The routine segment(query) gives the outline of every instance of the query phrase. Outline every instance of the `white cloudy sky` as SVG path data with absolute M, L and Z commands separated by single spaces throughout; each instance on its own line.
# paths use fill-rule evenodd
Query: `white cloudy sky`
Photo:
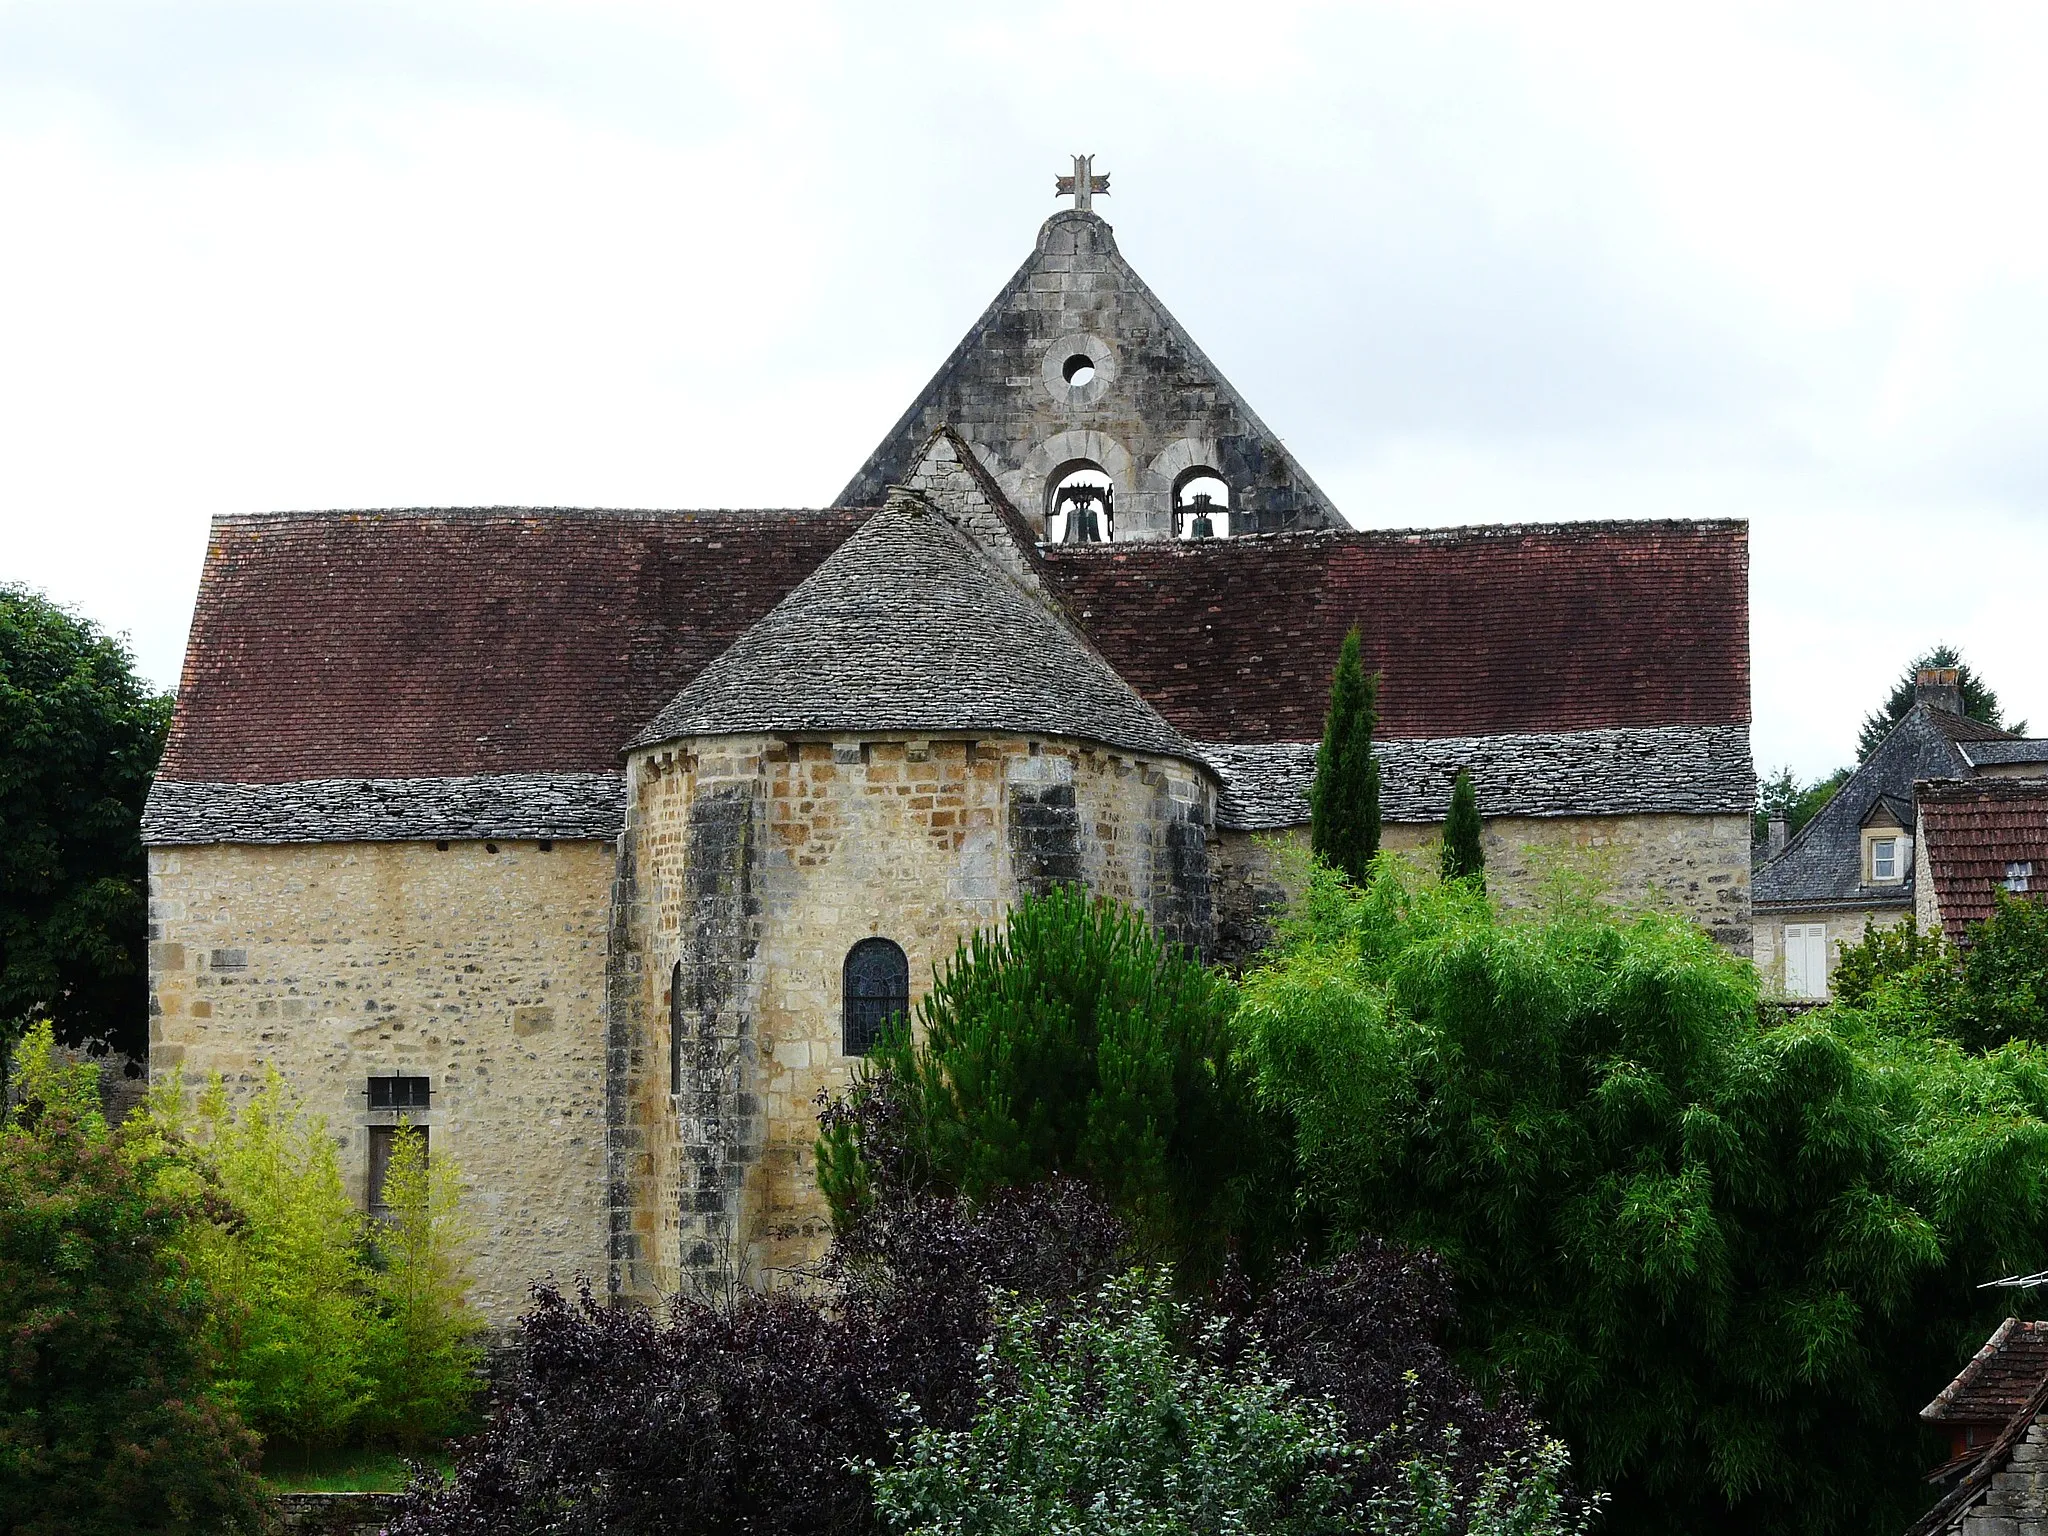
M 1857 722 L 1914 650 L 1951 639 L 2037 728 L 2048 726 L 2042 614 L 2048 559 L 2048 8 L 1846 6 L 1093 4 L 279 3 L 0 0 L 0 580 L 27 581 L 131 637 L 147 674 L 174 685 L 209 515 L 256 509 L 430 504 L 779 505 L 829 500 L 1023 256 L 1068 153 L 1097 152 L 1122 249 L 1356 523 L 1377 526 L 1608 516 L 1750 517 L 1757 757 L 1817 774 L 1849 756 Z

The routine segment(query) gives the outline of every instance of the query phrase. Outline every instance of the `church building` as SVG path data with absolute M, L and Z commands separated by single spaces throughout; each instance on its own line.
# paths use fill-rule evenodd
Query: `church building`
M 845 1085 L 882 1019 L 914 1005 L 959 943 L 1026 894 L 1070 881 L 1137 907 L 1163 935 L 1225 965 L 1255 954 L 1306 834 L 1308 788 L 1338 646 L 1353 627 L 1379 676 L 1385 844 L 1426 857 L 1461 767 L 1476 781 L 1493 892 L 1522 903 L 1560 862 L 1590 867 L 1621 901 L 1670 907 L 1747 953 L 1751 812 L 1746 526 L 1738 521 L 1644 521 L 1358 532 L 1127 264 L 1092 200 L 1108 189 L 1084 159 L 1027 259 L 832 505 L 813 509 L 625 511 L 509 507 L 230 515 L 213 522 L 170 740 L 145 818 L 151 882 L 151 1075 L 251 1092 L 274 1067 L 329 1125 L 358 1198 L 373 1208 L 396 1124 L 415 1123 L 458 1162 L 478 1238 L 476 1303 L 506 1325 L 543 1276 L 646 1300 L 687 1287 L 766 1283 L 820 1253 L 829 1229 L 810 1163 L 817 1094 Z

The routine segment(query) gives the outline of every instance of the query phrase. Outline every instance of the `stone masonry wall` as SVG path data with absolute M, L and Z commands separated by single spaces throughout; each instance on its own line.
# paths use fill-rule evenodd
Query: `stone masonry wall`
M 1093 890 L 1138 904 L 1170 933 L 1193 940 L 1209 909 L 1206 820 L 1213 815 L 1213 789 L 1198 769 L 1053 740 L 700 738 L 634 757 L 629 818 L 636 983 L 626 988 L 633 1069 L 620 1136 L 632 1212 L 626 1290 L 643 1295 L 773 1283 L 821 1253 L 830 1228 L 813 1169 L 816 1094 L 845 1087 L 856 1060 L 842 1052 L 842 965 L 851 946 L 870 935 L 893 939 L 908 955 L 913 1006 L 961 940 L 998 920 L 1019 892 L 1079 873 Z M 682 965 L 683 1003 L 675 1005 L 676 965 Z
M 1641 815 L 1602 817 L 1489 818 L 1482 825 L 1489 891 L 1509 909 L 1531 905 L 1551 870 L 1573 869 L 1596 881 L 1613 901 L 1626 906 L 1671 905 L 1705 928 L 1719 943 L 1746 955 L 1750 945 L 1750 822 L 1742 816 Z M 1271 915 L 1293 884 L 1309 842 L 1307 827 L 1272 833 L 1223 832 L 1218 843 L 1215 874 L 1217 955 L 1226 964 L 1245 964 L 1268 941 Z M 1442 825 L 1404 822 L 1385 825 L 1382 846 L 1429 864 Z
M 528 1283 L 550 1273 L 565 1284 L 605 1275 L 603 1002 L 607 901 L 615 853 L 609 842 L 572 841 L 542 852 L 536 842 L 373 843 L 151 849 L 151 1076 L 156 1081 L 177 1070 L 194 1093 L 217 1071 L 238 1099 L 257 1091 L 273 1065 L 334 1132 L 352 1197 L 361 1201 L 367 1179 L 367 1127 L 397 1118 L 367 1109 L 366 1078 L 395 1072 L 431 1078 L 432 1109 L 413 1117 L 462 1168 L 465 1206 L 478 1232 L 473 1299 L 493 1327 L 507 1327 L 526 1306 Z

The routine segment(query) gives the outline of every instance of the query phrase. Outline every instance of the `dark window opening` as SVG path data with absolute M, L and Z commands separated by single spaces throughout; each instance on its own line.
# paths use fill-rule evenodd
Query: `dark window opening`
M 380 1125 L 368 1127 L 368 1178 L 366 1186 L 366 1208 L 372 1217 L 385 1220 L 389 1215 L 389 1206 L 385 1196 L 385 1187 L 398 1136 L 402 1133 L 419 1136 L 422 1152 L 428 1151 L 429 1131 L 423 1126 Z
M 1062 365 L 1062 377 L 1069 386 L 1082 387 L 1093 381 L 1096 371 L 1094 360 L 1085 353 L 1070 355 Z
M 436 850 L 444 852 L 449 850 L 450 845 L 447 840 L 437 840 L 435 844 Z
M 683 1007 L 683 965 L 679 960 L 673 967 L 669 992 L 670 1064 L 671 1094 L 682 1093 L 684 1028 Z
M 554 844 L 552 840 L 543 839 L 537 843 L 538 851 L 545 854 L 553 852 Z
M 902 948 L 886 938 L 868 938 L 851 947 L 844 964 L 843 1013 L 843 1049 L 846 1055 L 866 1055 L 893 1021 L 907 1016 L 909 1005 L 908 961 Z
M 367 1090 L 369 1108 L 374 1111 L 424 1110 L 431 1107 L 430 1078 L 423 1076 L 391 1076 L 369 1077 Z

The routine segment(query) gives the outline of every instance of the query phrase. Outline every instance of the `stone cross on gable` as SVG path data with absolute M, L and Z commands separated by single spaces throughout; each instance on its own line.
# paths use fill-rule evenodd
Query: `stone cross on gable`
M 1056 178 L 1056 196 L 1074 196 L 1076 210 L 1085 211 L 1090 210 L 1092 195 L 1108 195 L 1109 190 L 1109 174 L 1096 175 L 1092 173 L 1092 155 L 1074 155 L 1074 173 Z

